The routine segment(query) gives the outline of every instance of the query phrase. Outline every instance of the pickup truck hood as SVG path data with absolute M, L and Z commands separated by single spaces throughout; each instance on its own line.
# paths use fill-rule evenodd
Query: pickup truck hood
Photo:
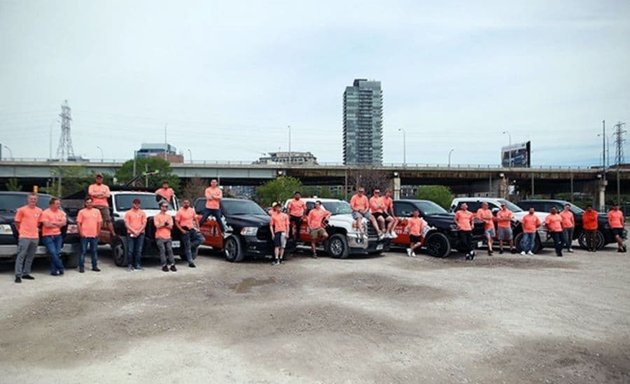
M 534 214 L 539 218 L 542 223 L 546 222 L 545 221 L 545 219 L 549 214 L 549 213 L 536 211 Z M 513 214 L 515 219 L 519 222 L 521 222 L 523 217 L 527 215 L 529 213 L 527 212 L 516 212 L 514 213 Z
M 265 225 L 269 225 L 270 220 L 270 216 L 266 215 L 255 215 L 247 214 L 245 215 L 231 215 L 226 217 L 227 224 L 233 227 L 240 227 L 238 228 L 247 227 L 260 227 Z
M 354 220 L 351 214 L 338 214 L 336 215 L 332 215 L 328 221 L 330 225 L 331 225 L 344 228 L 352 228 L 352 226 L 354 222 Z M 368 219 L 363 219 L 364 223 Z
M 425 221 L 431 226 L 442 228 L 449 228 L 453 223 L 454 225 L 454 220 L 455 214 L 451 213 L 441 213 L 437 214 L 428 215 L 424 216 Z

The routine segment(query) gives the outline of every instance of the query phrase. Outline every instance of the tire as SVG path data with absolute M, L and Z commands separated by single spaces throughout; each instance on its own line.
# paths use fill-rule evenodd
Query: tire
M 429 233 L 425 241 L 425 247 L 427 252 L 430 256 L 442 258 L 447 257 L 451 252 L 451 248 L 449 240 L 445 234 L 438 232 L 432 232 L 434 233 Z
M 65 260 L 64 267 L 69 269 L 76 268 L 78 267 L 80 258 L 80 253 L 75 252 L 65 256 Z
M 606 244 L 604 234 L 599 230 L 597 230 L 596 235 L 596 248 L 599 250 L 604 248 Z M 587 250 L 586 241 L 586 235 L 584 231 L 582 231 L 579 236 L 578 239 L 579 246 L 583 249 Z
M 127 265 L 127 246 L 126 237 L 122 237 L 116 236 L 113 241 L 111 245 L 112 253 L 112 257 L 114 262 L 116 266 L 123 267 Z
M 244 254 L 242 244 L 239 238 L 235 235 L 231 235 L 225 240 L 224 247 L 224 254 L 227 261 L 234 262 L 241 262 L 244 258 Z
M 349 254 L 349 250 L 347 241 L 346 237 L 342 234 L 333 234 L 328 240 L 326 246 L 326 251 L 331 257 L 336 258 L 343 259 L 347 258 Z
M 514 246 L 519 254 L 522 250 L 521 244 L 524 234 L 523 232 L 519 232 L 514 238 Z M 536 235 L 534 239 L 534 245 L 532 249 L 532 253 L 538 254 L 542 249 L 542 245 L 538 233 L 536 233 Z

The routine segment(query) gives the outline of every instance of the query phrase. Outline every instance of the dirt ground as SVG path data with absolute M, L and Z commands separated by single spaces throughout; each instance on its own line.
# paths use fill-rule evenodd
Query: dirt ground
M 550 249 L 536 256 L 505 255 L 490 257 L 480 253 L 472 263 L 455 254 L 448 259 L 410 258 L 398 251 L 375 257 L 340 260 L 297 256 L 282 266 L 272 267 L 265 261 L 231 264 L 210 253 L 199 256 L 196 270 L 181 264 L 178 273 L 163 273 L 156 261 L 147 261 L 143 272 L 131 272 L 115 267 L 106 253 L 101 258 L 102 273 L 69 271 L 62 277 L 47 276 L 47 266 L 42 259 L 35 269 L 36 280 L 13 284 L 11 266 L 4 266 L 0 272 L 0 383 L 451 383 L 630 383 L 630 254 L 618 254 L 612 246 L 595 254 L 579 251 L 558 259 Z

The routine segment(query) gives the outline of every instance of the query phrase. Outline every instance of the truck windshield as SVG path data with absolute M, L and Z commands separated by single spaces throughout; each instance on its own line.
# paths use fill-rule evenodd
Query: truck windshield
M 424 215 L 432 215 L 448 213 L 447 211 L 440 206 L 435 203 L 431 201 L 417 201 L 416 205 Z
M 346 214 L 351 214 L 352 210 L 350 204 L 345 201 L 323 201 L 322 206 L 333 215 Z
M 27 200 L 28 194 L 18 194 L 4 193 L 0 195 L 0 211 L 15 212 L 19 208 L 27 204 Z M 40 194 L 38 196 L 37 206 L 42 209 L 46 209 L 49 205 L 49 201 L 52 196 L 48 195 Z
M 501 204 L 505 204 L 510 211 L 515 212 L 525 212 L 520 207 L 509 201 L 504 199 L 498 199 L 499 203 Z
M 132 207 L 132 201 L 137 198 L 141 201 L 140 208 L 144 210 L 159 210 L 159 206 L 158 202 L 163 199 L 153 194 L 135 193 L 121 193 L 115 195 L 115 203 L 117 211 L 129 211 Z M 169 210 L 174 210 L 172 203 L 169 203 Z

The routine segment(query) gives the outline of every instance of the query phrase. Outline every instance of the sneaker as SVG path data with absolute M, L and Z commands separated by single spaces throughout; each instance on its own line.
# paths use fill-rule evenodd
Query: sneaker
M 475 251 L 471 251 L 470 254 L 470 260 L 474 260 L 475 254 L 476 254 Z
M 567 252 L 572 253 L 573 253 L 573 249 L 571 248 L 570 247 L 567 251 Z
M 128 265 L 128 267 L 127 271 L 129 272 L 133 272 L 134 270 L 133 266 L 132 265 Z
M 385 238 L 385 234 L 381 233 L 378 235 L 378 240 L 383 240 Z
M 280 264 L 279 260 L 275 259 L 277 260 L 275 260 L 270 264 L 273 266 L 279 265 Z
M 529 251 L 528 250 L 527 255 L 533 256 L 535 254 L 531 251 Z
M 488 256 L 492 256 L 493 254 L 493 250 L 488 250 L 488 252 L 487 250 Z
M 411 255 L 409 256 L 413 257 L 417 257 L 418 256 L 414 253 L 416 252 L 411 252 Z
M 64 275 L 64 270 L 59 270 L 58 273 L 59 271 L 59 275 Z
M 623 248 L 618 248 L 617 252 L 619 253 L 623 253 L 624 252 Z
M 407 248 L 406 250 L 407 256 L 411 256 L 412 251 L 411 248 Z
M 58 272 L 60 271 L 56 271 L 49 273 L 53 276 L 58 276 L 62 275 Z M 26 278 L 25 276 L 22 277 Z
M 29 280 L 34 280 L 35 278 L 29 274 L 25 274 L 20 278 L 24 279 Z
M 96 272 L 100 272 L 102 270 L 97 267 L 93 267 L 95 268 L 92 268 L 92 271 Z
M 563 256 L 562 252 L 558 252 L 557 255 L 557 257 L 562 257 Z
M 85 268 L 83 267 L 79 267 L 79 273 L 84 273 L 85 272 Z
M 520 253 L 521 255 L 525 255 L 528 254 L 524 251 L 521 251 Z
M 136 271 L 142 271 L 143 269 L 143 267 L 139 265 L 136 265 L 135 268 Z
M 627 248 L 625 244 L 622 246 L 622 249 L 624 253 L 627 252 Z
M 15 276 L 15 283 L 22 283 L 22 280 L 20 276 Z
M 191 262 L 187 265 L 191 268 L 196 268 L 196 265 L 192 262 Z
M 170 267 L 170 271 L 175 272 L 177 271 L 177 269 L 175 265 L 176 264 L 172 264 Z
M 313 253 L 312 256 L 312 258 L 317 259 L 318 258 L 317 253 Z
M 466 254 L 465 256 L 465 260 L 471 260 L 470 255 L 471 254 Z
M 162 271 L 165 272 L 169 272 L 169 269 L 167 265 L 163 265 L 162 267 Z
M 390 234 L 390 238 L 393 239 L 397 238 L 399 236 L 393 231 L 391 231 Z
M 279 264 L 284 264 L 285 263 L 285 259 L 283 258 L 279 260 Z

